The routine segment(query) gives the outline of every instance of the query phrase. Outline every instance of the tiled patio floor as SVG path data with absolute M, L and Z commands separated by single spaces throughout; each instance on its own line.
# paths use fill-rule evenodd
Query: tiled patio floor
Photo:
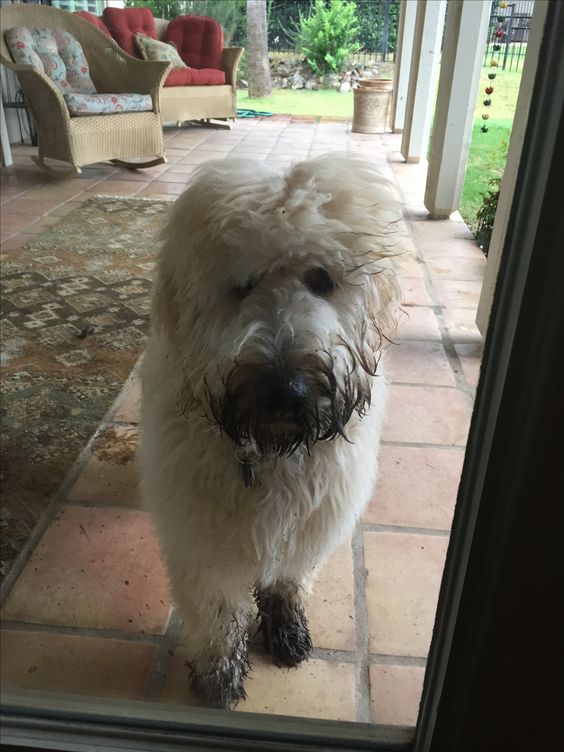
M 136 173 L 101 165 L 84 170 L 83 177 L 55 183 L 42 176 L 29 160 L 30 147 L 14 148 L 15 172 L 2 177 L 2 252 L 8 254 L 95 193 L 173 198 L 182 191 L 187 176 L 202 160 L 236 154 L 263 159 L 283 167 L 295 160 L 335 150 L 357 151 L 368 159 L 379 160 L 398 183 L 404 205 L 409 251 L 399 263 L 407 315 L 400 329 L 399 344 L 387 353 L 387 371 L 392 386 L 381 457 L 381 475 L 375 495 L 352 539 L 334 555 L 322 574 L 307 610 L 316 649 L 310 662 L 290 672 L 268 665 L 258 646 L 252 653 L 254 668 L 247 685 L 249 697 L 237 710 L 414 725 L 481 356 L 481 337 L 473 324 L 485 261 L 462 221 L 431 222 L 422 205 L 424 171 L 418 165 L 405 165 L 397 152 L 400 137 L 351 134 L 350 124 L 298 122 L 282 119 L 239 121 L 230 132 L 193 128 L 166 130 L 169 164 Z M 166 579 L 148 516 L 139 509 L 133 463 L 114 464 L 87 448 L 63 489 L 60 509 L 45 524 L 45 532 L 2 607 L 2 686 L 183 703 L 191 702 L 177 620 L 171 611 Z M 135 446 L 139 413 L 139 383 L 134 373 L 100 432 Z

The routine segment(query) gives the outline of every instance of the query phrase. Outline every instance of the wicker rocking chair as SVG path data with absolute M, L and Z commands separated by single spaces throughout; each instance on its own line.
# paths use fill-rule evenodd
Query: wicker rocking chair
M 23 92 L 36 120 L 38 136 L 38 156 L 31 159 L 52 176 L 62 178 L 80 174 L 82 166 L 108 160 L 118 165 L 133 169 L 153 166 L 165 162 L 162 126 L 160 114 L 160 93 L 164 79 L 170 67 L 169 63 L 144 61 L 132 57 L 122 50 L 115 41 L 87 21 L 70 13 L 46 6 L 18 4 L 1 8 L 0 61 L 17 74 Z M 21 26 L 31 28 L 59 28 L 70 33 L 80 42 L 87 60 L 92 81 L 98 93 L 124 94 L 151 94 L 153 111 L 130 112 L 72 117 L 61 91 L 45 73 L 34 66 L 14 63 L 4 37 L 9 29 Z M 72 167 L 68 170 L 54 169 L 45 163 L 45 157 L 70 163 Z

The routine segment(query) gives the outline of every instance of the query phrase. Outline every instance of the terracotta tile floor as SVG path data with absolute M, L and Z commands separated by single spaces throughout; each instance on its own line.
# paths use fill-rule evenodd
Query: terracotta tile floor
M 29 159 L 32 147 L 14 147 L 15 169 L 2 175 L 2 253 L 7 255 L 94 194 L 126 194 L 174 199 L 195 166 L 205 159 L 234 155 L 256 157 L 280 165 L 328 151 L 353 151 L 380 162 L 395 181 L 405 204 L 406 253 L 399 263 L 406 313 L 397 342 L 387 355 L 387 370 L 392 386 L 381 457 L 381 474 L 373 499 L 351 541 L 336 552 L 321 575 L 308 609 L 315 650 L 309 663 L 288 672 L 268 665 L 257 645 L 253 652 L 254 669 L 248 683 L 248 698 L 237 710 L 409 725 L 415 722 L 483 344 L 473 322 L 485 261 L 459 216 L 444 222 L 430 222 L 421 202 L 425 180 L 424 167 L 403 164 L 398 153 L 399 137 L 352 134 L 348 122 L 302 122 L 274 119 L 239 121 L 230 132 L 191 128 L 165 130 L 169 164 L 134 173 L 106 165 L 90 166 L 81 177 L 55 183 L 41 174 Z M 2 686 L 183 703 L 191 703 L 177 619 L 170 607 L 166 578 L 148 516 L 140 510 L 133 462 L 115 464 L 91 451 L 84 453 L 66 484 L 67 492 L 52 519 L 45 519 L 43 535 L 2 605 Z M 125 442 L 134 457 L 139 413 L 139 382 L 134 373 L 99 433 L 109 442 Z

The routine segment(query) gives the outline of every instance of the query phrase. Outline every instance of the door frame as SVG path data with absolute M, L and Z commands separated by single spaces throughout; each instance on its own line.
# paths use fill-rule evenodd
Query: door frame
M 556 658 L 562 647 L 553 605 L 562 586 L 560 556 L 563 548 L 560 535 L 564 489 L 564 199 L 562 168 L 564 164 L 564 53 L 564 2 L 549 2 L 524 139 L 486 340 L 481 374 L 460 485 L 425 680 L 415 748 L 419 752 L 542 750 L 542 736 L 550 733 L 551 688 L 558 686 Z

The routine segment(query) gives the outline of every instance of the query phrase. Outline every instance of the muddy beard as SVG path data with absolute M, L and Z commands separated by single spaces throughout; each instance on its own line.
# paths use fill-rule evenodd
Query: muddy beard
M 320 441 L 331 441 L 339 437 L 346 439 L 346 427 L 354 412 L 362 418 L 370 404 L 370 389 L 367 383 L 365 387 L 354 372 L 346 377 L 342 385 L 338 386 L 331 364 L 316 371 L 315 382 L 315 400 L 302 414 L 291 419 L 275 421 L 258 410 L 245 408 L 245 401 L 232 373 L 226 379 L 224 392 L 217 398 L 208 393 L 209 409 L 215 425 L 239 447 L 245 447 L 252 443 L 258 456 L 289 457 L 302 447 L 309 453 L 314 444 Z

